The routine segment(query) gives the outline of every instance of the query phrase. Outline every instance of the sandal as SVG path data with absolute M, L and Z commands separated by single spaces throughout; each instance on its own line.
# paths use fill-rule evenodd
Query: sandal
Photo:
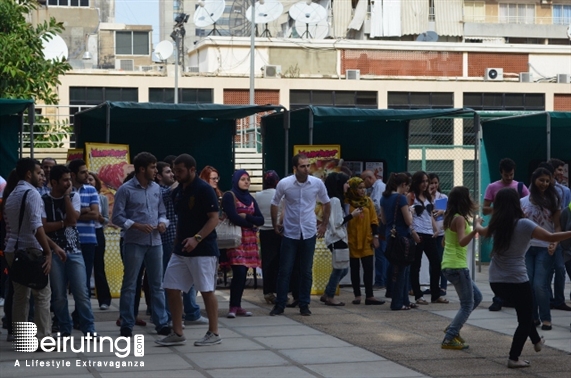
M 408 307 L 412 309 L 414 308 L 418 308 L 418 305 L 414 303 L 410 303 Z
M 352 302 L 352 304 L 359 305 L 361 303 L 361 299 L 354 299 Z
M 421 297 L 422 298 L 420 298 L 416 300 L 416 304 L 423 305 L 428 305 L 428 303 L 425 299 Z
M 446 298 L 440 297 L 436 300 L 430 302 L 433 303 L 437 303 L 444 304 L 448 304 L 449 302 Z
M 410 307 L 404 305 L 400 308 L 396 309 L 390 309 L 393 311 L 401 311 L 401 310 L 403 311 L 410 310 Z

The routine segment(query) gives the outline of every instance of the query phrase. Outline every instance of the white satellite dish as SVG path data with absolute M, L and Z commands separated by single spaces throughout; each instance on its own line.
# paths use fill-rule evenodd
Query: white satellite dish
M 571 23 L 567 28 L 567 35 L 570 40 L 571 40 Z
M 265 24 L 265 29 L 260 36 L 263 37 L 271 37 L 271 34 L 267 26 L 268 23 L 273 21 L 280 17 L 283 12 L 283 5 L 277 0 L 260 0 L 254 4 L 255 20 L 255 24 Z M 247 10 L 245 15 L 247 20 L 251 22 L 252 6 L 249 6 Z
M 172 42 L 167 40 L 162 40 L 164 41 L 159 42 L 155 48 L 154 51 L 155 55 L 159 58 L 160 61 L 164 61 L 171 57 L 174 51 L 174 47 Z
M 310 0 L 306 0 L 293 4 L 289 11 L 289 14 L 291 18 L 300 23 L 305 24 L 305 31 L 301 34 L 301 38 L 307 37 L 308 38 L 314 38 L 313 34 L 310 33 L 309 28 L 310 25 L 317 25 L 321 21 L 327 19 L 327 13 L 326 9 L 322 6 L 316 3 L 311 2 Z
M 427 42 L 437 42 L 439 37 L 437 33 L 433 31 L 427 31 L 427 32 L 419 34 L 419 35 L 416 40 L 416 41 Z
M 65 42 L 61 36 L 51 34 L 52 38 L 48 40 L 42 39 L 42 51 L 46 60 L 63 60 L 68 58 L 68 48 Z
M 326 19 L 324 19 L 315 24 L 308 24 L 298 21 L 295 22 L 295 27 L 298 34 L 303 38 L 324 39 L 328 36 L 329 32 L 329 25 Z
M 221 16 L 223 15 L 225 7 L 225 0 L 201 0 L 197 2 L 198 7 L 196 7 L 193 19 L 194 23 L 197 28 L 202 28 L 206 27 L 210 25 L 214 25 L 212 31 L 207 35 L 216 34 L 220 35 L 220 32 L 216 28 L 216 23 Z

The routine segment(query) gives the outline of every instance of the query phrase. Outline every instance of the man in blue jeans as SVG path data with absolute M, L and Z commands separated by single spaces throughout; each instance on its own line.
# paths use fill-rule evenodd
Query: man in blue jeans
M 151 301 L 152 319 L 158 334 L 167 336 L 170 332 L 165 305 L 165 298 L 162 284 L 163 274 L 163 253 L 160 233 L 164 233 L 169 225 L 159 185 L 155 181 L 157 160 L 151 153 L 141 152 L 134 159 L 135 176 L 120 187 L 116 193 L 112 221 L 116 225 L 125 230 L 124 239 L 124 272 L 120 298 L 121 336 L 132 337 L 132 329 L 135 323 L 134 307 L 136 283 L 139 272 L 144 261 L 151 295 Z
M 299 265 L 299 299 L 300 315 L 305 316 L 311 316 L 309 308 L 312 279 L 312 268 L 316 237 L 323 237 L 328 225 L 331 207 L 326 188 L 323 181 L 309 174 L 310 163 L 308 156 L 301 154 L 296 154 L 291 161 L 296 173 L 283 179 L 277 185 L 275 194 L 271 203 L 271 212 L 272 224 L 276 233 L 283 234 L 280 255 L 280 263 L 277 282 L 277 297 L 275 307 L 270 311 L 271 316 L 283 314 L 287 299 L 291 275 L 296 257 Z M 317 200 L 323 204 L 323 220 L 318 229 L 314 208 Z M 284 203 L 283 225 L 278 221 L 278 208 L 283 197 Z

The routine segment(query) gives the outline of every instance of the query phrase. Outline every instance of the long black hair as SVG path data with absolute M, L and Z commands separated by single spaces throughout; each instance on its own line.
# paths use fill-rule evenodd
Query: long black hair
M 555 188 L 552 182 L 542 195 L 539 189 L 535 184 L 535 181 L 541 176 L 545 175 L 549 176 L 551 183 L 553 180 L 553 176 L 551 171 L 543 167 L 539 167 L 532 173 L 530 187 L 530 202 L 535 205 L 540 207 L 540 209 L 547 209 L 553 214 L 559 210 L 559 198 Z
M 428 184 L 425 191 L 421 193 L 420 188 L 424 178 L 425 176 L 428 180 L 428 175 L 426 172 L 422 171 L 418 171 L 413 174 L 412 179 L 410 190 L 410 192 L 414 193 L 416 198 L 419 198 L 420 194 L 423 194 L 428 201 L 432 203 L 432 196 L 429 191 L 429 186 Z
M 392 192 L 396 191 L 398 187 L 404 183 L 410 186 L 411 178 L 407 174 L 402 172 L 400 173 L 396 173 L 392 172 L 390 176 L 386 185 L 385 191 L 381 194 L 385 197 L 389 197 L 392 193 Z
M 504 188 L 499 190 L 494 199 L 492 216 L 488 227 L 487 238 L 493 238 L 493 243 L 492 254 L 500 254 L 508 249 L 511 243 L 517 221 L 525 217 L 520 204 L 520 200 L 518 192 L 512 188 Z
M 331 172 L 325 179 L 324 183 L 329 197 L 335 197 L 339 199 L 342 205 L 344 202 L 344 190 L 343 188 L 345 183 L 349 180 L 349 176 L 344 173 L 338 172 Z
M 477 208 L 476 204 L 472 200 L 470 196 L 470 192 L 468 188 L 464 186 L 456 186 L 450 191 L 447 202 L 447 207 L 443 223 L 444 230 L 449 228 L 456 214 L 460 214 L 467 221 L 473 216 Z

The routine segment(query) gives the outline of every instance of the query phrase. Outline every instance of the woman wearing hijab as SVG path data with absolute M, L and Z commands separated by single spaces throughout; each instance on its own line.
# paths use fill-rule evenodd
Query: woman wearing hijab
M 257 239 L 257 227 L 264 224 L 264 218 L 253 196 L 249 193 L 250 181 L 250 175 L 244 170 L 237 170 L 234 174 L 232 180 L 232 190 L 223 194 L 222 201 L 222 208 L 232 223 L 241 227 L 242 231 L 242 242 L 237 248 L 227 249 L 226 253 L 227 257 L 227 264 L 231 266 L 233 275 L 230 287 L 230 306 L 227 318 L 234 318 L 237 316 L 252 316 L 251 312 L 244 310 L 241 306 L 241 301 L 245 285 L 247 272 L 249 268 L 255 268 L 260 266 Z
M 366 296 L 365 305 L 378 305 L 386 303 L 375 298 L 373 294 L 374 248 L 378 248 L 379 244 L 378 236 L 378 227 L 379 223 L 375 208 L 371 199 L 367 196 L 364 181 L 358 177 L 354 177 L 348 180 L 349 187 L 345 195 L 346 213 L 348 214 L 357 209 L 361 209 L 362 213 L 347 224 L 348 242 L 350 253 L 350 261 L 351 281 L 355 298 L 351 303 L 356 304 L 361 304 L 360 275 L 360 264 L 363 268 L 363 278 Z

